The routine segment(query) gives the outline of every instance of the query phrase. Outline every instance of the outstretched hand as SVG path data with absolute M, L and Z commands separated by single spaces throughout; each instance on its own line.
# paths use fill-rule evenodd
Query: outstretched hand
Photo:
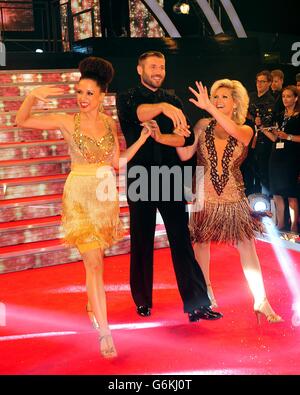
M 191 87 L 189 87 L 189 90 L 195 95 L 196 99 L 192 98 L 188 100 L 196 106 L 204 110 L 207 110 L 211 104 L 208 94 L 206 86 L 203 86 L 201 82 L 196 81 L 195 83 L 198 90 L 199 91 L 197 91 Z
M 63 94 L 64 92 L 64 90 L 53 85 L 45 85 L 34 89 L 28 94 L 32 96 L 33 96 L 39 100 L 43 101 L 44 102 L 49 102 L 49 100 L 47 98 L 47 97 L 52 96 L 58 96 Z

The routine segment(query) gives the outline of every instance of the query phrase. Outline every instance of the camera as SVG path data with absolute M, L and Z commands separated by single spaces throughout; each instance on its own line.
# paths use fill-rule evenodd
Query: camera
M 260 117 L 262 125 L 260 126 L 265 127 L 272 127 L 273 125 L 273 108 L 268 105 L 265 104 L 257 105 L 258 104 L 254 105 L 255 117 Z

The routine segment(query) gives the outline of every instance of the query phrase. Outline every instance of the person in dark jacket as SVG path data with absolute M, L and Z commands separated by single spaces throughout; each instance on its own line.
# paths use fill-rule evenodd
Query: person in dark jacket
M 137 313 L 142 316 L 147 316 L 151 315 L 153 283 L 153 258 L 154 238 L 156 222 L 156 214 L 157 208 L 163 219 L 168 236 L 178 288 L 183 302 L 184 312 L 188 313 L 189 321 L 197 321 L 201 319 L 213 320 L 221 318 L 222 314 L 213 311 L 210 307 L 211 303 L 207 294 L 207 288 L 203 274 L 195 258 L 191 242 L 188 226 L 188 214 L 183 193 L 184 188 L 181 176 L 183 165 L 177 155 L 175 147 L 188 145 L 192 145 L 194 141 L 194 133 L 189 129 L 187 119 L 183 111 L 182 103 L 178 97 L 160 88 L 165 78 L 165 58 L 163 54 L 155 51 L 143 53 L 139 58 L 137 69 L 141 82 L 138 86 L 117 95 L 117 107 L 119 120 L 127 145 L 131 145 L 140 135 L 141 123 L 148 121 L 157 122 L 157 127 L 152 139 L 148 140 L 129 165 L 127 171 L 127 196 L 130 212 L 130 235 L 131 239 L 130 282 L 132 296 L 137 308 Z M 166 173 L 171 177 L 166 182 Z M 163 177 L 156 177 L 158 171 Z M 139 184 L 139 192 L 135 187 Z M 174 172 L 175 177 L 169 175 Z

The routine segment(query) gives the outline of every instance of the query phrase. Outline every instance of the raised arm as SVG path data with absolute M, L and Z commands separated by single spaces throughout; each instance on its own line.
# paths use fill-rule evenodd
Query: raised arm
M 182 161 L 185 161 L 190 159 L 195 153 L 196 152 L 200 134 L 204 131 L 207 126 L 209 121 L 208 119 L 200 119 L 196 124 L 194 128 L 195 138 L 194 144 L 190 146 L 182 147 L 177 147 L 176 150 L 179 157 Z
M 180 126 L 187 127 L 187 123 L 186 118 L 182 110 L 171 104 L 164 102 L 159 103 L 151 104 L 142 104 L 138 106 L 137 110 L 137 114 L 138 118 L 141 122 L 145 122 L 155 118 L 160 114 L 164 114 L 166 116 L 171 119 L 174 125 L 174 129 Z
M 157 126 L 156 130 L 152 137 L 159 143 L 162 144 L 174 147 L 179 147 L 187 145 L 191 145 L 194 141 L 188 126 L 186 118 L 181 108 L 181 103 L 177 97 L 178 106 L 165 102 L 153 104 L 141 104 L 138 106 L 136 111 L 138 119 L 142 122 L 148 121 L 152 122 L 152 120 L 160 114 L 164 114 L 164 115 L 172 120 L 174 126 L 174 130 L 170 133 L 160 133 L 159 127 Z
M 59 129 L 63 130 L 65 125 L 64 119 L 65 121 L 66 116 L 58 114 L 51 114 L 47 115 L 43 114 L 32 114 L 32 108 L 37 101 L 37 100 L 41 100 L 47 103 L 47 96 L 55 96 L 63 94 L 63 90 L 54 86 L 42 86 L 34 89 L 28 94 L 17 112 L 15 121 L 18 127 L 41 129 Z
M 127 148 L 124 152 L 120 153 L 119 143 L 117 133 L 117 129 L 115 121 L 111 117 L 110 122 L 111 126 L 115 139 L 116 149 L 112 164 L 115 169 L 120 169 L 120 159 L 123 160 L 121 165 L 125 166 L 127 162 L 129 162 L 145 142 L 149 136 L 153 133 L 151 127 L 148 123 L 143 124 L 143 128 L 140 135 L 139 139 L 134 142 L 131 146 Z
M 251 127 L 247 125 L 239 125 L 235 122 L 228 116 L 222 113 L 218 108 L 213 105 L 209 99 L 207 88 L 203 86 L 201 82 L 196 81 L 196 85 L 198 89 L 198 93 L 194 88 L 189 87 L 190 91 L 195 95 L 196 99 L 193 98 L 188 100 L 198 107 L 210 113 L 215 120 L 224 128 L 226 132 L 236 139 L 241 142 L 245 145 L 248 145 L 253 135 L 253 131 Z

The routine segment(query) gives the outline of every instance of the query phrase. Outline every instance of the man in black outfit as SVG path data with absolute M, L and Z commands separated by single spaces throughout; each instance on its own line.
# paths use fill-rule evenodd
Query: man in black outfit
M 282 99 L 282 91 L 284 80 L 284 75 L 283 71 L 279 69 L 276 69 L 271 71 L 272 79 L 271 89 L 271 93 L 275 101 L 273 111 L 273 115 L 277 116 L 282 113 L 285 109 Z
M 212 311 L 203 274 L 194 256 L 188 228 L 188 214 L 183 196 L 179 199 L 174 191 L 174 187 L 178 188 L 178 182 L 183 193 L 183 186 L 182 179 L 176 178 L 171 179 L 168 188 L 160 176 L 158 186 L 151 175 L 157 169 L 169 169 L 176 166 L 182 169 L 182 164 L 177 155 L 175 147 L 194 144 L 194 134 L 188 130 L 186 118 L 182 110 L 182 103 L 177 97 L 160 88 L 165 78 L 165 59 L 163 53 L 154 51 L 143 54 L 139 58 L 137 69 L 141 79 L 141 85 L 117 96 L 117 107 L 120 124 L 128 146 L 132 145 L 139 137 L 142 128 L 140 123 L 148 121 L 157 122 L 157 133 L 147 140 L 143 146 L 130 162 L 127 171 L 127 196 L 130 212 L 131 255 L 130 262 L 130 283 L 132 296 L 137 307 L 137 313 L 142 316 L 150 316 L 152 306 L 153 272 L 153 255 L 156 220 L 156 213 L 158 209 L 164 221 L 169 241 L 178 288 L 184 305 L 184 312 L 188 313 L 190 322 L 202 319 L 213 320 L 221 318 L 222 314 Z M 146 182 L 148 193 L 137 198 L 131 192 L 131 188 L 137 184 L 141 168 L 147 171 L 148 177 Z M 164 193 L 171 193 L 167 200 L 163 198 Z
M 272 82 L 272 75 L 268 70 L 264 70 L 256 74 L 256 83 L 257 91 L 249 94 L 249 119 L 253 121 L 257 129 L 257 132 L 253 139 L 249 149 L 249 157 L 251 160 L 252 177 L 246 176 L 248 180 L 252 178 L 252 186 L 249 185 L 249 193 L 263 193 L 269 196 L 269 159 L 272 146 L 272 142 L 263 132 L 261 128 L 265 127 L 272 126 L 273 113 L 275 100 L 271 93 L 270 89 Z

